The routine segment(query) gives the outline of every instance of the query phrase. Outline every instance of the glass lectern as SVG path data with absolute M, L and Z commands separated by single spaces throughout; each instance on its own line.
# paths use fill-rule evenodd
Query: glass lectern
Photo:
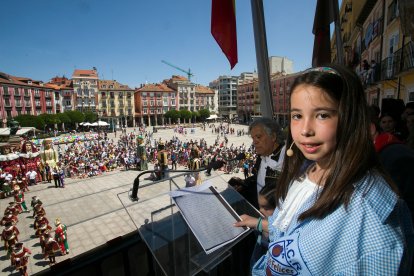
M 209 254 L 205 253 L 178 210 L 169 194 L 170 191 L 185 187 L 185 183 L 184 178 L 186 174 L 178 174 L 157 182 L 146 183 L 138 189 L 138 201 L 132 202 L 128 197 L 127 192 L 119 194 L 118 196 L 131 219 L 136 226 L 143 240 L 151 251 L 155 260 L 165 275 L 194 275 L 202 271 L 207 273 L 228 257 L 231 255 L 231 248 L 242 239 L 247 236 L 249 232 L 239 238 L 235 241 L 224 246 Z M 214 185 L 220 193 L 229 203 L 238 214 L 247 214 L 258 217 L 259 215 L 258 211 L 251 205 L 218 174 L 213 172 L 212 176 L 208 178 Z

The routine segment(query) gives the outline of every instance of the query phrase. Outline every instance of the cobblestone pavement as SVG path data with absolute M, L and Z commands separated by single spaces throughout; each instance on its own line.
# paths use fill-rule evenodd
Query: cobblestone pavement
M 53 221 L 58 217 L 68 228 L 68 237 L 70 254 L 56 257 L 57 262 L 70 258 L 90 250 L 120 236 L 127 234 L 136 229 L 119 198 L 120 193 L 125 195 L 130 188 L 138 172 L 133 170 L 123 171 L 118 170 L 88 179 L 66 179 L 65 188 L 55 188 L 53 183 L 43 183 L 29 187 L 30 191 L 25 193 L 26 203 L 29 207 L 32 196 L 38 196 L 43 203 L 50 225 L 54 228 Z M 19 238 L 32 252 L 28 268 L 29 275 L 42 271 L 49 268 L 48 261 L 43 258 L 38 238 L 34 234 L 32 212 L 20 214 L 17 226 L 20 232 Z M 210 146 L 218 135 L 212 134 L 210 128 L 205 131 L 196 128 L 195 134 L 178 135 L 181 140 L 199 139 L 203 137 Z M 0 275 L 18 275 L 17 271 L 11 269 L 10 261 L 7 257 L 2 244 L 0 254 Z M 239 145 L 243 143 L 250 146 L 251 140 L 247 135 L 239 137 L 232 134 L 229 138 L 229 144 Z M 154 138 L 170 139 L 174 134 L 173 130 L 160 130 L 154 134 Z M 0 199 L 0 209 L 1 215 L 12 198 Z M 223 178 L 228 179 L 233 176 L 243 177 L 241 172 L 236 174 L 222 174 Z M 234 125 L 236 129 L 247 128 L 246 126 Z M 119 138 L 119 131 L 117 137 L 110 133 L 109 138 Z M 132 128 L 126 131 L 131 132 Z

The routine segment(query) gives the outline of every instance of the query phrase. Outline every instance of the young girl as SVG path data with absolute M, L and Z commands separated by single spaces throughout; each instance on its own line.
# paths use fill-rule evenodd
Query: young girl
M 333 65 L 329 67 L 320 67 L 307 70 L 295 80 L 291 89 L 290 110 L 290 133 L 287 144 L 292 145 L 276 187 L 276 208 L 268 223 L 262 223 L 263 231 L 269 231 L 270 241 L 268 251 L 255 265 L 252 272 L 255 275 L 409 275 L 413 248 L 413 232 L 412 223 L 406 205 L 398 198 L 396 188 L 379 164 L 370 135 L 370 125 L 369 112 L 361 82 L 353 72 L 341 66 Z M 246 225 L 251 227 L 257 225 L 258 219 L 243 215 L 242 220 L 236 226 Z

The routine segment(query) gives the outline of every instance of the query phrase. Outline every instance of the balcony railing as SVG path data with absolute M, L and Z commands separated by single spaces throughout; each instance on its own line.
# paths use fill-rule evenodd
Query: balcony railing
M 414 68 L 414 42 L 410 40 L 410 42 L 406 44 L 400 49 L 395 52 L 394 55 L 396 66 L 395 70 L 395 74 L 399 74 Z M 401 59 L 402 57 L 402 61 L 401 63 Z
M 391 56 L 384 59 L 381 63 L 381 80 L 388 80 L 396 78 L 400 74 L 414 68 L 414 43 L 411 41 L 402 48 L 398 50 Z

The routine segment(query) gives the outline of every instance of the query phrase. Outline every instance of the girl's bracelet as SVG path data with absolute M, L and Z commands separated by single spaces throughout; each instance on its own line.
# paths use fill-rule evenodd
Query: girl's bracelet
M 258 220 L 256 227 L 256 231 L 257 229 L 261 234 L 263 230 L 262 227 L 262 217 L 259 217 Z

